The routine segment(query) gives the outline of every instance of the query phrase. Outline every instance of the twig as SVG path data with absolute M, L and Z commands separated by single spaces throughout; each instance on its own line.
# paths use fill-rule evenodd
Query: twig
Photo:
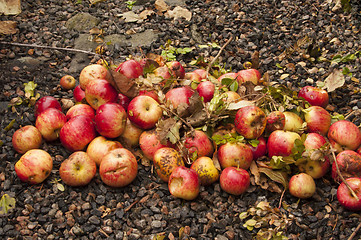
M 361 227 L 361 221 L 356 228 L 347 240 L 352 240 L 354 238 L 358 231 Z
M 225 48 L 233 39 L 233 34 L 228 40 L 221 48 L 216 56 L 208 65 L 206 71 L 208 76 L 208 74 L 210 69 L 217 59 L 218 59 L 222 52 Z
M 134 201 L 131 205 L 129 205 L 126 209 L 125 207 L 124 212 L 128 212 L 131 208 L 139 202 L 139 200 Z
M 278 208 L 280 209 L 282 204 L 283 196 L 284 198 L 284 193 L 286 192 L 286 188 L 285 187 L 281 195 Z
M 359 200 L 359 199 L 355 192 L 353 190 L 344 178 L 341 173 L 336 158 L 334 151 L 331 148 L 332 155 L 334 159 L 334 161 L 337 171 L 338 176 L 342 179 L 341 180 L 346 186 L 351 193 L 353 197 L 355 197 L 358 202 Z
M 193 131 L 194 129 L 192 125 L 191 125 L 177 114 L 176 112 L 172 111 L 172 110 L 160 105 L 159 105 L 161 108 L 169 113 L 170 113 L 179 118 L 186 126 L 190 128 L 193 133 Z
M 20 43 L 6 42 L 1 41 L 0 44 L 9 45 L 24 47 L 38 48 L 42 48 L 49 49 L 65 51 L 78 52 L 87 54 L 91 55 L 95 55 L 99 56 L 101 54 L 99 54 L 92 52 L 79 49 L 67 48 L 56 47 L 46 46 L 34 44 L 24 44 Z

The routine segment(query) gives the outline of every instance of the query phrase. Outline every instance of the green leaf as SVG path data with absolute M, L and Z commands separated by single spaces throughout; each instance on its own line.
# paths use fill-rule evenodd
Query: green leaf
M 229 78 L 224 78 L 221 80 L 221 84 L 224 85 L 229 86 L 234 80 L 235 79 Z
M 0 200 L 0 215 L 6 215 L 8 212 L 10 210 L 14 208 L 15 208 L 16 201 L 15 198 L 10 197 L 8 194 L 4 194 Z
M 210 46 L 206 45 L 198 45 L 198 47 L 202 49 L 203 48 L 208 48 Z
M 238 82 L 236 81 L 232 81 L 234 82 L 230 84 L 229 89 L 232 91 L 236 92 L 238 89 Z
M 57 183 L 57 186 L 58 190 L 64 192 L 65 190 L 65 188 L 63 184 L 59 183 Z
M 256 139 L 251 139 L 253 140 L 249 140 L 248 143 L 253 147 L 257 147 L 260 141 Z

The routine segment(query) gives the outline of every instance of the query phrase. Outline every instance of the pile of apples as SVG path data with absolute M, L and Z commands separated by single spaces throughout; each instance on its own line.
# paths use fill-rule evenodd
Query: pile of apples
M 348 209 L 361 210 L 361 132 L 355 124 L 346 120 L 333 121 L 331 114 L 326 109 L 330 98 L 325 90 L 310 86 L 303 87 L 298 93 L 298 98 L 304 100 L 304 107 L 301 112 L 290 111 L 266 110 L 252 102 L 233 110 L 228 119 L 227 127 L 221 125 L 226 123 L 221 121 L 217 127 L 206 131 L 185 123 L 181 127 L 179 141 L 173 142 L 161 138 L 158 130 L 160 122 L 173 113 L 172 117 L 178 120 L 183 118 L 177 115 L 178 108 L 187 107 L 194 94 L 198 94 L 205 108 L 209 106 L 216 94 L 222 93 L 222 104 L 238 103 L 244 99 L 235 90 L 226 90 L 223 79 L 229 79 L 241 86 L 247 82 L 256 86 L 263 85 L 260 72 L 256 68 L 226 73 L 218 77 L 211 76 L 207 71 L 201 68 L 186 72 L 181 63 L 176 61 L 162 63 L 147 59 L 137 60 L 129 60 L 109 69 L 100 63 L 87 66 L 80 73 L 78 87 L 74 77 L 67 75 L 60 79 L 60 85 L 67 90 L 73 89 L 73 95 L 76 104 L 64 112 L 58 100 L 51 96 L 45 96 L 38 100 L 35 106 L 36 126 L 25 126 L 17 130 L 13 136 L 13 147 L 18 153 L 23 154 L 15 166 L 15 171 L 20 179 L 31 184 L 41 183 L 49 176 L 53 167 L 52 157 L 40 147 L 43 141 L 51 142 L 58 141 L 72 154 L 63 161 L 59 169 L 60 177 L 65 184 L 72 186 L 84 186 L 92 180 L 98 170 L 101 180 L 107 185 L 113 187 L 123 187 L 131 183 L 137 176 L 139 157 L 151 160 L 155 172 L 161 180 L 168 183 L 170 193 L 176 197 L 192 201 L 198 196 L 201 185 L 206 186 L 219 181 L 221 188 L 228 193 L 239 196 L 246 191 L 250 184 L 249 167 L 257 161 L 272 170 L 270 159 L 292 160 L 290 171 L 292 175 L 288 183 L 289 193 L 300 198 L 309 198 L 315 193 L 316 187 L 314 179 L 321 178 L 330 171 L 336 182 L 341 180 L 331 154 L 333 150 L 337 155 L 336 160 L 340 171 L 346 180 L 339 185 L 337 196 L 340 203 Z M 125 84 L 124 79 L 129 82 L 137 83 L 131 93 L 119 88 Z M 140 84 L 150 73 L 154 80 L 146 86 Z M 294 156 L 301 145 L 302 150 L 296 160 Z M 115 74 L 124 81 L 120 84 L 114 78 Z M 348 186 L 353 189 L 357 197 L 351 195 Z M 216 143 L 215 139 L 222 139 Z

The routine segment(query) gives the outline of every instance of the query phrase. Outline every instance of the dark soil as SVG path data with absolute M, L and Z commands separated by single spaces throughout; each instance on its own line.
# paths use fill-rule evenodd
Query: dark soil
M 63 148 L 59 142 L 43 143 L 42 148 L 51 154 L 54 160 L 54 168 L 49 178 L 40 185 L 27 185 L 19 180 L 14 170 L 14 165 L 21 156 L 13 150 L 11 141 L 13 132 L 22 126 L 36 123 L 32 107 L 25 103 L 9 108 L 14 98 L 24 98 L 24 84 L 33 81 L 37 84 L 36 91 L 41 96 L 51 95 L 59 99 L 72 99 L 72 92 L 62 90 L 58 85 L 61 75 L 70 74 L 77 78 L 81 71 L 69 72 L 73 64 L 79 64 L 78 69 L 90 62 L 96 62 L 100 57 L 90 54 L 82 54 L 83 61 L 75 63 L 72 59 L 79 56 L 76 52 L 59 49 L 36 48 L 31 46 L 15 46 L 7 43 L 33 44 L 62 48 L 74 48 L 76 38 L 89 31 L 68 30 L 64 25 L 71 17 L 82 11 L 100 19 L 98 27 L 104 30 L 104 35 L 119 34 L 129 36 L 152 28 L 157 34 L 157 40 L 146 46 L 134 47 L 130 44 L 106 46 L 105 59 L 118 63 L 129 57 L 150 53 L 160 54 L 168 39 L 172 40 L 172 46 L 179 48 L 191 47 L 214 42 L 222 47 L 232 34 L 234 39 L 221 54 L 219 61 L 234 70 L 243 70 L 243 63 L 251 60 L 255 51 L 259 51 L 260 71 L 269 75 L 271 81 L 276 81 L 296 90 L 305 85 L 316 85 L 316 81 L 322 81 L 335 69 L 348 68 L 352 74 L 345 77 L 345 85 L 330 94 L 330 111 L 346 115 L 356 124 L 360 125 L 361 96 L 360 92 L 361 66 L 360 58 L 338 64 L 327 61 L 317 61 L 311 58 L 321 56 L 330 61 L 337 53 L 344 56 L 361 50 L 361 7 L 359 2 L 351 0 L 351 12 L 331 11 L 334 5 L 322 0 L 276 1 L 272 0 L 216 1 L 166 1 L 172 10 L 175 6 L 171 2 L 192 12 L 191 21 L 180 19 L 176 20 L 159 13 L 153 14 L 142 22 L 128 23 L 118 15 L 129 10 L 125 1 L 109 0 L 93 5 L 86 1 L 31 1 L 23 0 L 22 13 L 17 16 L 1 16 L 1 20 L 9 20 L 17 22 L 18 33 L 0 36 L 0 81 L 1 85 L 0 104 L 0 196 L 7 194 L 16 199 L 16 207 L 0 219 L 0 239 L 152 239 L 156 236 L 168 239 L 253 239 L 260 229 L 247 230 L 239 216 L 261 201 L 268 201 L 271 208 L 259 215 L 276 221 L 265 222 L 263 230 L 270 233 L 277 230 L 289 239 L 347 239 L 354 233 L 353 239 L 361 239 L 361 233 L 357 227 L 360 221 L 359 212 L 348 211 L 341 207 L 336 198 L 337 183 L 333 182 L 329 175 L 316 181 L 317 191 L 312 198 L 299 200 L 286 192 L 282 198 L 280 194 L 264 190 L 256 186 L 251 186 L 248 192 L 238 197 L 223 192 L 218 183 L 208 187 L 202 187 L 200 195 L 193 201 L 186 201 L 174 198 L 169 193 L 167 184 L 162 182 L 150 168 L 139 164 L 139 173 L 135 181 L 126 187 L 117 189 L 108 187 L 102 183 L 98 174 L 87 187 L 77 188 L 65 186 L 65 191 L 59 191 L 55 180 L 60 179 L 58 170 L 61 162 L 71 154 Z M 220 49 L 196 47 L 191 53 L 177 55 L 177 59 L 190 69 L 189 62 L 199 56 L 215 57 Z M 146 9 L 156 10 L 154 1 L 138 1 L 132 11 L 139 13 Z M 313 41 L 291 51 L 290 47 L 306 36 Z M 287 49 L 288 55 L 282 59 L 278 57 Z

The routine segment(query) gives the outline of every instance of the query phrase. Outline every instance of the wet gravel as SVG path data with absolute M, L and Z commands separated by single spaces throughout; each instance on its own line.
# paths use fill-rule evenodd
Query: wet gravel
M 336 54 L 346 55 L 361 50 L 361 7 L 359 2 L 351 0 L 352 12 L 332 11 L 333 5 L 321 0 L 291 1 L 258 0 L 232 1 L 167 1 L 168 5 L 173 9 L 177 4 L 193 13 L 190 21 L 182 19 L 175 20 L 156 10 L 154 1 L 139 1 L 132 9 L 136 14 L 148 9 L 156 12 L 141 22 L 129 23 L 117 15 L 129 11 L 125 2 L 109 0 L 93 5 L 86 1 L 23 1 L 22 13 L 17 16 L 0 16 L 1 20 L 9 20 L 17 22 L 18 33 L 11 35 L 0 35 L 0 41 L 66 48 L 73 48 L 78 37 L 87 31 L 68 30 L 65 25 L 70 18 L 81 12 L 88 13 L 101 20 L 98 27 L 104 30 L 104 35 L 119 34 L 131 35 L 151 29 L 158 34 L 157 40 L 142 48 L 121 44 L 108 47 L 104 57 L 118 63 L 130 55 L 137 56 L 149 53 L 160 53 L 169 38 L 175 48 L 197 47 L 190 53 L 178 55 L 176 59 L 187 65 L 193 58 L 216 56 L 218 48 L 199 48 L 198 44 L 216 43 L 221 47 L 232 35 L 235 39 L 226 47 L 219 60 L 228 68 L 241 71 L 244 62 L 250 61 L 255 51 L 259 51 L 260 71 L 269 75 L 270 81 L 277 81 L 296 90 L 307 84 L 316 85 L 316 81 L 323 81 L 333 69 L 348 68 L 353 76 L 346 76 L 344 86 L 331 93 L 330 106 L 333 111 L 346 115 L 352 112 L 350 119 L 360 125 L 361 96 L 360 92 L 361 66 L 360 58 L 348 62 L 336 64 L 329 61 L 311 61 L 307 47 L 321 50 L 312 52 L 329 60 Z M 2 143 L 0 150 L 0 195 L 7 194 L 16 198 L 16 207 L 0 219 L 0 238 L 5 239 L 151 239 L 155 236 L 163 236 L 167 239 L 253 239 L 259 229 L 247 230 L 239 215 L 260 201 L 268 201 L 273 208 L 278 209 L 281 195 L 252 186 L 246 194 L 236 198 L 222 191 L 218 183 L 203 189 L 195 201 L 184 201 L 171 196 L 166 185 L 146 166 L 140 165 L 137 179 L 127 187 L 116 189 L 105 186 L 98 175 L 87 187 L 78 188 L 65 186 L 65 191 L 60 191 L 56 184 L 59 177 L 58 169 L 61 163 L 69 154 L 59 142 L 42 144 L 42 148 L 54 157 L 54 171 L 44 183 L 32 186 L 22 183 L 15 174 L 14 163 L 21 157 L 12 149 L 11 138 L 15 130 L 22 126 L 35 123 L 32 107 L 24 104 L 12 108 L 8 106 L 14 97 L 24 97 L 24 83 L 31 81 L 38 83 L 37 91 L 41 96 L 50 95 L 60 98 L 72 98 L 72 91 L 67 92 L 58 87 L 59 78 L 68 73 L 76 52 L 0 44 L 0 81 L 1 85 L 0 106 L 0 139 Z M 317 192 L 311 199 L 299 201 L 285 192 L 278 214 L 283 216 L 282 228 L 284 236 L 290 239 L 347 239 L 356 229 L 360 220 L 358 214 L 344 210 L 338 203 L 335 196 L 337 185 L 327 176 L 317 181 Z M 280 55 L 305 36 L 314 41 L 281 59 Z M 96 62 L 99 58 L 93 55 L 84 55 L 84 61 Z M 7 129 L 12 120 L 16 120 L 11 128 Z M 359 240 L 361 231 L 353 237 Z M 73 76 L 78 77 L 79 72 L 74 72 Z

